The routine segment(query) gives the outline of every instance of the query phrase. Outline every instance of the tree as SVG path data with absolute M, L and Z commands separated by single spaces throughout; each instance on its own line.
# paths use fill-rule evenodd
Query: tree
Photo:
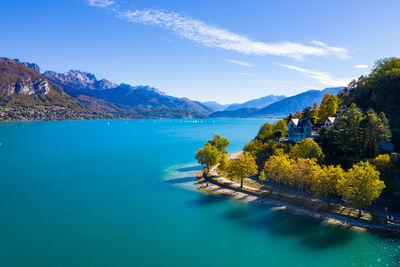
M 266 175 L 264 171 L 261 171 L 259 176 L 259 180 L 261 181 L 262 185 L 266 179 Z
M 381 122 L 380 137 L 381 140 L 390 141 L 392 137 L 392 133 L 390 128 L 389 121 L 384 112 L 380 112 L 378 116 Z
M 327 93 L 328 94 L 325 94 L 321 103 L 318 109 L 318 123 L 323 123 L 327 118 L 336 114 L 339 104 L 339 99 L 335 96 L 331 94 Z
M 280 143 L 273 140 L 268 140 L 270 141 L 263 142 L 259 140 L 254 140 L 256 141 L 251 141 L 245 146 L 244 151 L 250 152 L 256 159 L 256 163 L 258 167 L 259 170 L 261 171 L 269 157 L 275 154 L 276 149 L 282 148 L 285 146 L 284 145 Z
M 361 122 L 364 120 L 364 116 L 360 109 L 353 103 L 342 115 L 337 126 L 338 128 L 338 137 L 337 142 L 340 147 L 338 148 L 343 151 L 343 158 L 347 159 L 347 162 L 343 160 L 344 167 L 348 167 L 352 163 L 360 161 L 365 153 L 364 152 L 365 147 L 364 132 L 363 128 L 361 126 Z
M 305 107 L 302 112 L 302 117 L 305 118 L 311 119 L 311 115 L 312 107 L 310 106 L 306 107 Z
M 310 112 L 310 119 L 311 119 L 313 124 L 316 124 L 318 120 L 318 111 L 319 107 L 317 103 L 316 104 L 314 101 L 313 106 Z
M 281 130 L 276 130 L 275 132 L 274 130 L 273 136 L 275 137 L 276 141 L 280 141 L 279 140 L 282 136 L 283 134 Z
M 263 142 L 267 142 L 275 138 L 274 134 L 277 130 L 282 132 L 282 136 L 286 135 L 288 129 L 286 120 L 280 120 L 272 124 L 267 122 L 261 127 L 255 139 Z
M 346 172 L 339 166 L 330 165 L 328 166 L 323 166 L 320 170 L 320 172 L 316 175 L 312 185 L 312 192 L 316 195 L 320 195 L 325 196 L 329 206 L 329 195 L 337 194 L 338 183 L 344 179 Z
M 352 166 L 348 171 L 344 178 L 339 182 L 338 191 L 352 206 L 357 207 L 359 211 L 359 215 L 361 218 L 361 208 L 365 207 L 371 204 L 375 199 L 379 197 L 382 191 L 386 187 L 383 181 L 379 180 L 379 173 L 374 166 L 367 162 L 360 162 Z
M 298 119 L 302 118 L 302 113 L 299 111 L 297 111 L 293 116 L 294 119 Z
M 244 187 L 243 186 L 243 182 L 245 177 L 250 177 L 257 174 L 258 172 L 256 162 L 254 156 L 252 155 L 248 152 L 243 152 L 243 154 L 237 159 L 230 159 L 230 161 L 228 171 L 228 177 L 240 179 L 240 188 Z
M 320 162 L 323 160 L 324 156 L 323 152 L 321 148 L 314 140 L 310 139 L 303 139 L 302 141 L 296 144 L 293 148 L 290 153 L 290 158 L 296 159 L 303 158 L 313 158 Z
M 215 134 L 215 135 L 212 140 L 208 140 L 208 143 L 216 147 L 218 150 L 227 154 L 227 150 L 226 150 L 229 145 L 229 141 L 225 138 L 220 136 L 221 135 Z
M 209 143 L 206 143 L 204 147 L 196 152 L 196 154 L 195 158 L 197 159 L 198 163 L 202 165 L 206 165 L 206 174 L 208 174 L 211 168 L 220 162 L 221 158 L 221 154 L 224 153 L 220 151 L 214 146 Z
M 223 172 L 226 172 L 228 168 L 229 160 L 228 155 L 225 153 L 221 152 L 220 154 L 220 158 L 218 164 L 219 162 L 218 169 L 219 170 Z
M 372 107 L 377 113 L 384 112 L 389 120 L 393 135 L 393 142 L 396 148 L 400 147 L 400 120 L 400 98 L 400 58 L 388 58 L 377 61 L 371 72 L 368 76 L 361 76 L 358 80 L 353 82 L 345 89 L 341 95 L 341 99 L 344 105 L 348 106 L 352 103 L 354 103 L 365 110 Z
M 324 158 L 324 162 L 327 164 L 341 164 L 342 162 L 342 155 L 343 153 L 340 145 L 338 136 L 339 132 L 336 130 L 332 128 L 322 127 L 319 131 L 316 141 L 320 146 L 321 147 L 325 157 Z M 344 159 L 348 160 L 347 158 Z
M 288 155 L 283 154 L 285 155 L 276 155 L 272 156 L 265 162 L 264 171 L 267 177 L 272 181 L 277 183 L 281 183 L 288 184 L 289 182 L 288 175 L 289 177 L 288 172 L 290 168 L 293 164 L 293 160 L 289 159 Z
M 379 171 L 381 180 L 383 180 L 386 186 L 391 190 L 394 188 L 395 184 L 394 178 L 396 170 L 395 166 L 392 162 L 389 155 L 385 154 L 381 154 L 371 160 L 372 165 L 374 165 L 378 171 Z
M 307 191 L 312 193 L 312 186 L 317 176 L 320 172 L 321 167 L 317 164 L 315 159 L 303 158 L 298 158 L 290 167 L 287 172 L 287 175 L 289 179 L 289 184 L 296 187 L 300 189 L 301 192 Z

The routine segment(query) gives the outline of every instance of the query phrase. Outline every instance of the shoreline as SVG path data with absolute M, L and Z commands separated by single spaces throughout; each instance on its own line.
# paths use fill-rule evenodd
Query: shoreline
M 204 193 L 222 196 L 230 199 L 250 203 L 256 203 L 271 207 L 274 209 L 283 209 L 298 215 L 312 217 L 321 220 L 326 223 L 350 228 L 361 231 L 369 230 L 395 234 L 399 234 L 399 231 L 395 229 L 385 228 L 384 225 L 378 225 L 343 216 L 324 210 L 312 210 L 276 199 L 260 195 L 242 188 L 236 187 L 240 185 L 231 182 L 229 185 L 226 183 L 222 183 L 212 177 L 204 177 L 204 169 L 196 172 L 195 176 L 198 182 L 198 187 L 199 191 Z

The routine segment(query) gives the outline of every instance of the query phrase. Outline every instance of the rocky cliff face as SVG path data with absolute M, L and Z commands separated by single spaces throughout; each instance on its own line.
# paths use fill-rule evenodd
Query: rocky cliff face
M 38 94 L 45 95 L 49 93 L 52 89 L 52 87 L 47 79 L 40 75 L 35 69 L 27 66 L 29 65 L 17 61 L 6 58 L 0 58 L 0 73 L 2 74 L 0 77 L 0 96 L 11 96 L 15 94 L 24 95 L 29 95 Z
M 90 73 L 84 72 L 77 70 L 72 70 L 66 73 L 58 73 L 51 71 L 46 71 L 43 75 L 48 79 L 57 84 L 78 88 L 84 89 L 97 90 L 106 90 L 113 89 L 119 86 L 105 79 L 99 80 L 96 79 L 95 75 Z
M 37 94 L 41 94 L 45 95 L 49 93 L 51 89 L 51 88 L 47 80 L 36 80 L 26 79 L 28 80 L 18 81 L 10 85 L 7 92 L 6 96 L 10 96 L 14 94 L 28 95 Z

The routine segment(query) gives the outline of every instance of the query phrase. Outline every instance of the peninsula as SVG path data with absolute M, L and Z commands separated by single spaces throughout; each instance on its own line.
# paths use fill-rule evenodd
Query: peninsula
M 367 92 L 373 92 L 383 79 L 391 72 L 400 67 L 400 60 L 392 58 L 378 61 L 371 74 L 351 83 L 337 95 L 325 94 L 320 104 L 315 104 L 272 124 L 266 123 L 262 126 L 255 138 L 248 143 L 241 152 L 229 155 L 227 151 L 230 142 L 217 134 L 196 152 L 196 160 L 206 168 L 198 176 L 201 189 L 228 196 L 240 200 L 261 202 L 287 208 L 301 214 L 305 214 L 359 227 L 396 232 L 400 231 L 400 208 L 395 200 L 400 191 L 399 184 L 400 165 L 399 154 L 395 152 L 398 142 L 398 125 L 392 111 L 385 113 L 389 107 L 382 108 L 381 98 L 372 98 L 361 100 Z M 383 91 L 388 88 L 378 88 Z

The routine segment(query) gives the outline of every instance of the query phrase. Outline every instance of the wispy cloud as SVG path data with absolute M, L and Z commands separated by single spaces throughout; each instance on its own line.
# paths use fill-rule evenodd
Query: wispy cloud
M 347 84 L 354 78 L 340 78 L 342 79 L 333 78 L 330 74 L 323 72 L 311 70 L 291 65 L 288 65 L 279 63 L 275 63 L 275 64 L 283 67 L 289 69 L 297 71 L 310 78 L 316 80 L 320 83 L 327 86 L 338 86 L 336 87 L 348 85 Z
M 305 57 L 312 56 L 331 56 L 343 59 L 350 58 L 348 51 L 344 48 L 329 46 L 322 42 L 318 41 L 312 41 L 310 45 L 307 45 L 294 42 L 279 42 L 271 43 L 254 41 L 243 35 L 237 34 L 223 28 L 205 23 L 199 20 L 173 12 L 166 12 L 156 9 L 133 10 L 135 11 L 111 8 L 116 2 L 109 0 L 86 0 L 91 6 L 108 7 L 114 11 L 117 17 L 133 23 L 158 26 L 169 30 L 181 37 L 195 42 L 208 47 L 223 49 L 250 55 L 269 55 L 289 57 L 298 60 L 304 60 Z
M 109 7 L 115 4 L 115 1 L 109 0 L 86 0 L 87 3 L 91 6 L 97 7 L 101 7 L 106 8 L 104 7 Z
M 231 63 L 247 67 L 254 67 L 254 65 L 250 63 L 242 61 L 235 60 L 231 59 L 226 59 L 226 61 Z
M 271 82 L 267 79 L 260 79 L 258 80 L 251 80 L 248 82 L 255 84 L 270 84 Z
M 238 74 L 245 76 L 252 77 L 257 76 L 255 74 L 247 72 L 241 72 Z
M 368 65 L 360 64 L 353 67 L 356 69 L 368 69 Z

